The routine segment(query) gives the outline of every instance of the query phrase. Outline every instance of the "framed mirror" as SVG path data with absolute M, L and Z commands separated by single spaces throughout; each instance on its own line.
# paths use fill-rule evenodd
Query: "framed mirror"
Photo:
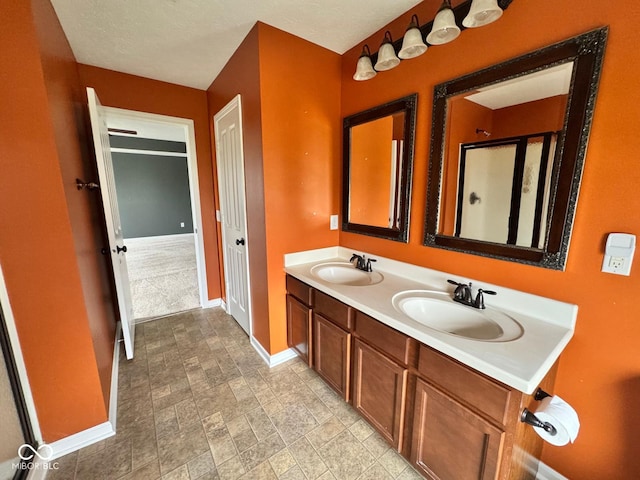
M 342 231 L 364 234 L 402 242 L 408 242 L 408 230 L 412 168 L 413 162 L 417 93 L 347 117 L 343 120 L 343 194 Z
M 434 92 L 433 120 L 429 169 L 424 245 L 562 270 L 565 265 L 608 30 L 602 28 L 436 86 Z

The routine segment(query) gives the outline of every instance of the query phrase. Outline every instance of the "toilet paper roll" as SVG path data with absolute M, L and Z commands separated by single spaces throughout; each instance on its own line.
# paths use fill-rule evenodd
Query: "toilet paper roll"
M 575 410 L 566 402 L 557 396 L 551 396 L 543 399 L 535 413 L 536 417 L 543 422 L 547 422 L 554 426 L 557 434 L 553 435 L 538 426 L 533 429 L 546 441 L 556 446 L 563 446 L 570 442 L 573 443 L 577 437 L 580 425 L 579 419 Z

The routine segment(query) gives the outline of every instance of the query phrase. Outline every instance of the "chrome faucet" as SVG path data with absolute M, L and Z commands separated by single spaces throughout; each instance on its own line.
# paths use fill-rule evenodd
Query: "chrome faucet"
M 371 263 L 377 260 L 370 258 L 366 260 L 364 255 L 359 255 L 354 253 L 351 258 L 350 261 L 354 266 L 356 268 L 363 271 L 368 272 L 372 272 L 372 268 Z
M 467 284 L 457 282 L 453 280 L 448 280 L 448 283 L 456 285 L 453 295 L 453 300 L 459 303 L 479 309 L 485 309 L 486 307 L 484 301 L 484 294 L 491 295 L 496 295 L 497 292 L 490 290 L 478 289 L 475 299 L 473 299 L 472 292 L 472 283 L 470 282 Z

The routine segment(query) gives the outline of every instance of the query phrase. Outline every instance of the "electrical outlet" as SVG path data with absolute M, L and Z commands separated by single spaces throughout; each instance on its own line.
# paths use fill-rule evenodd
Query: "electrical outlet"
M 609 262 L 609 266 L 615 270 L 622 269 L 624 266 L 625 257 L 611 257 Z
M 602 269 L 603 272 L 611 273 L 621 275 L 629 275 L 630 265 L 628 267 L 626 263 L 631 261 L 623 256 L 613 256 L 605 255 L 603 264 Z
M 185 227 L 185 223 L 184 222 L 180 222 L 180 227 L 183 228 Z
M 635 235 L 631 234 L 612 233 L 608 236 L 605 248 L 605 253 L 601 271 L 619 275 L 629 276 L 634 253 L 636 240 Z
M 339 218 L 338 215 L 331 215 L 330 218 L 330 230 L 337 230 L 338 228 L 338 222 Z

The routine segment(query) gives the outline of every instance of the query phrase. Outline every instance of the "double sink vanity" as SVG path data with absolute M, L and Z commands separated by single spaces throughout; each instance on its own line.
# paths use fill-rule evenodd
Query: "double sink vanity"
M 520 422 L 520 414 L 524 408 L 536 411 L 533 395 L 538 387 L 552 392 L 558 357 L 573 335 L 577 311 L 576 306 L 472 280 L 473 285 L 496 295 L 485 296 L 486 309 L 476 308 L 453 301 L 454 289 L 449 280 L 466 284 L 469 280 L 409 264 L 378 257 L 371 272 L 355 268 L 349 261 L 353 253 L 342 246 L 285 255 L 288 343 L 326 382 L 348 402 L 395 448 L 428 478 L 445 479 L 534 478 L 536 469 L 535 458 L 540 458 L 541 440 L 530 426 Z
M 535 478 L 543 442 L 531 426 L 521 421 L 524 411 L 537 411 L 537 389 L 553 393 L 558 358 L 574 333 L 577 306 L 441 272 L 338 247 L 285 255 L 288 344 L 426 478 L 445 480 Z M 603 27 L 434 86 L 423 239 L 425 256 L 441 249 L 562 271 L 566 262 L 608 29 Z M 414 148 L 415 139 L 422 130 L 416 128 L 418 94 L 412 94 L 343 118 L 342 231 L 408 243 Z

